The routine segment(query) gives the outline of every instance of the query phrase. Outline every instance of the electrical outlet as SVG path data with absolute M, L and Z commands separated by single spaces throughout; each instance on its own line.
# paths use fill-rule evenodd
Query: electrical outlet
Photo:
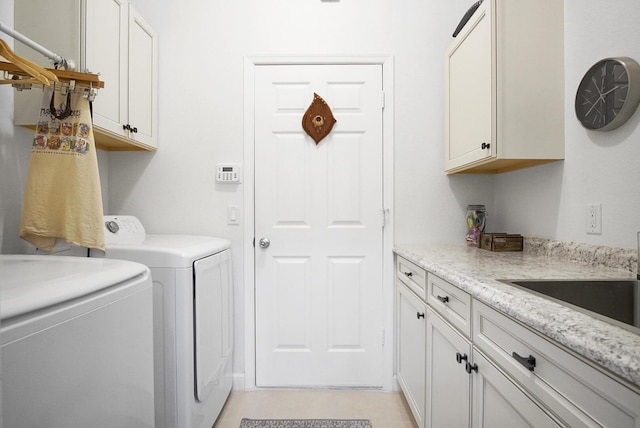
M 602 233 L 602 205 L 599 203 L 595 204 L 587 204 L 586 209 L 586 234 L 594 234 L 598 235 Z

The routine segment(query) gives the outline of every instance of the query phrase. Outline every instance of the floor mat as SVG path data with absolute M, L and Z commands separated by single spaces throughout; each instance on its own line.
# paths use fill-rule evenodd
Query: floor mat
M 259 420 L 255 419 L 248 419 L 244 418 L 241 422 L 240 428 L 372 428 L 372 424 L 369 420 L 359 419 L 348 420 L 326 419 L 263 419 Z

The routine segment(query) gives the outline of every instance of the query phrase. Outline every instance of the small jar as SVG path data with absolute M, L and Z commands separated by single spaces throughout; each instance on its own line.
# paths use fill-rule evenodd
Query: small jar
M 485 228 L 487 213 L 484 205 L 468 205 L 467 208 L 466 220 L 467 226 L 466 243 L 470 246 L 479 246 L 480 234 L 484 232 Z

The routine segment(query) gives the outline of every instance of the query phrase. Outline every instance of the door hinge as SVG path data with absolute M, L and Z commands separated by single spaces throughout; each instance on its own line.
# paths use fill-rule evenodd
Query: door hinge
M 254 236 L 252 244 L 255 249 L 255 238 Z
M 385 208 L 381 209 L 382 215 L 382 228 L 385 228 L 390 212 L 389 214 L 389 209 L 383 209 Z
M 381 93 L 381 108 L 384 109 L 386 104 L 385 92 L 383 90 Z
M 381 344 L 384 348 L 385 342 L 385 329 L 383 328 L 382 331 Z

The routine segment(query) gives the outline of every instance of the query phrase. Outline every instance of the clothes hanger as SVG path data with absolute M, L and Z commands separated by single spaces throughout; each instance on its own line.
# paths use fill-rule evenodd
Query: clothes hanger
M 47 86 L 50 86 L 50 80 L 57 81 L 57 77 L 52 73 L 46 70 L 42 67 L 26 59 L 15 54 L 9 47 L 4 40 L 0 39 L 0 55 L 35 79 L 37 81 Z
M 50 87 L 50 81 L 60 82 L 55 74 L 32 62 L 14 53 L 4 40 L 0 38 L 0 55 L 32 77 L 32 79 L 5 79 L 0 81 L 0 84 L 40 83 Z

